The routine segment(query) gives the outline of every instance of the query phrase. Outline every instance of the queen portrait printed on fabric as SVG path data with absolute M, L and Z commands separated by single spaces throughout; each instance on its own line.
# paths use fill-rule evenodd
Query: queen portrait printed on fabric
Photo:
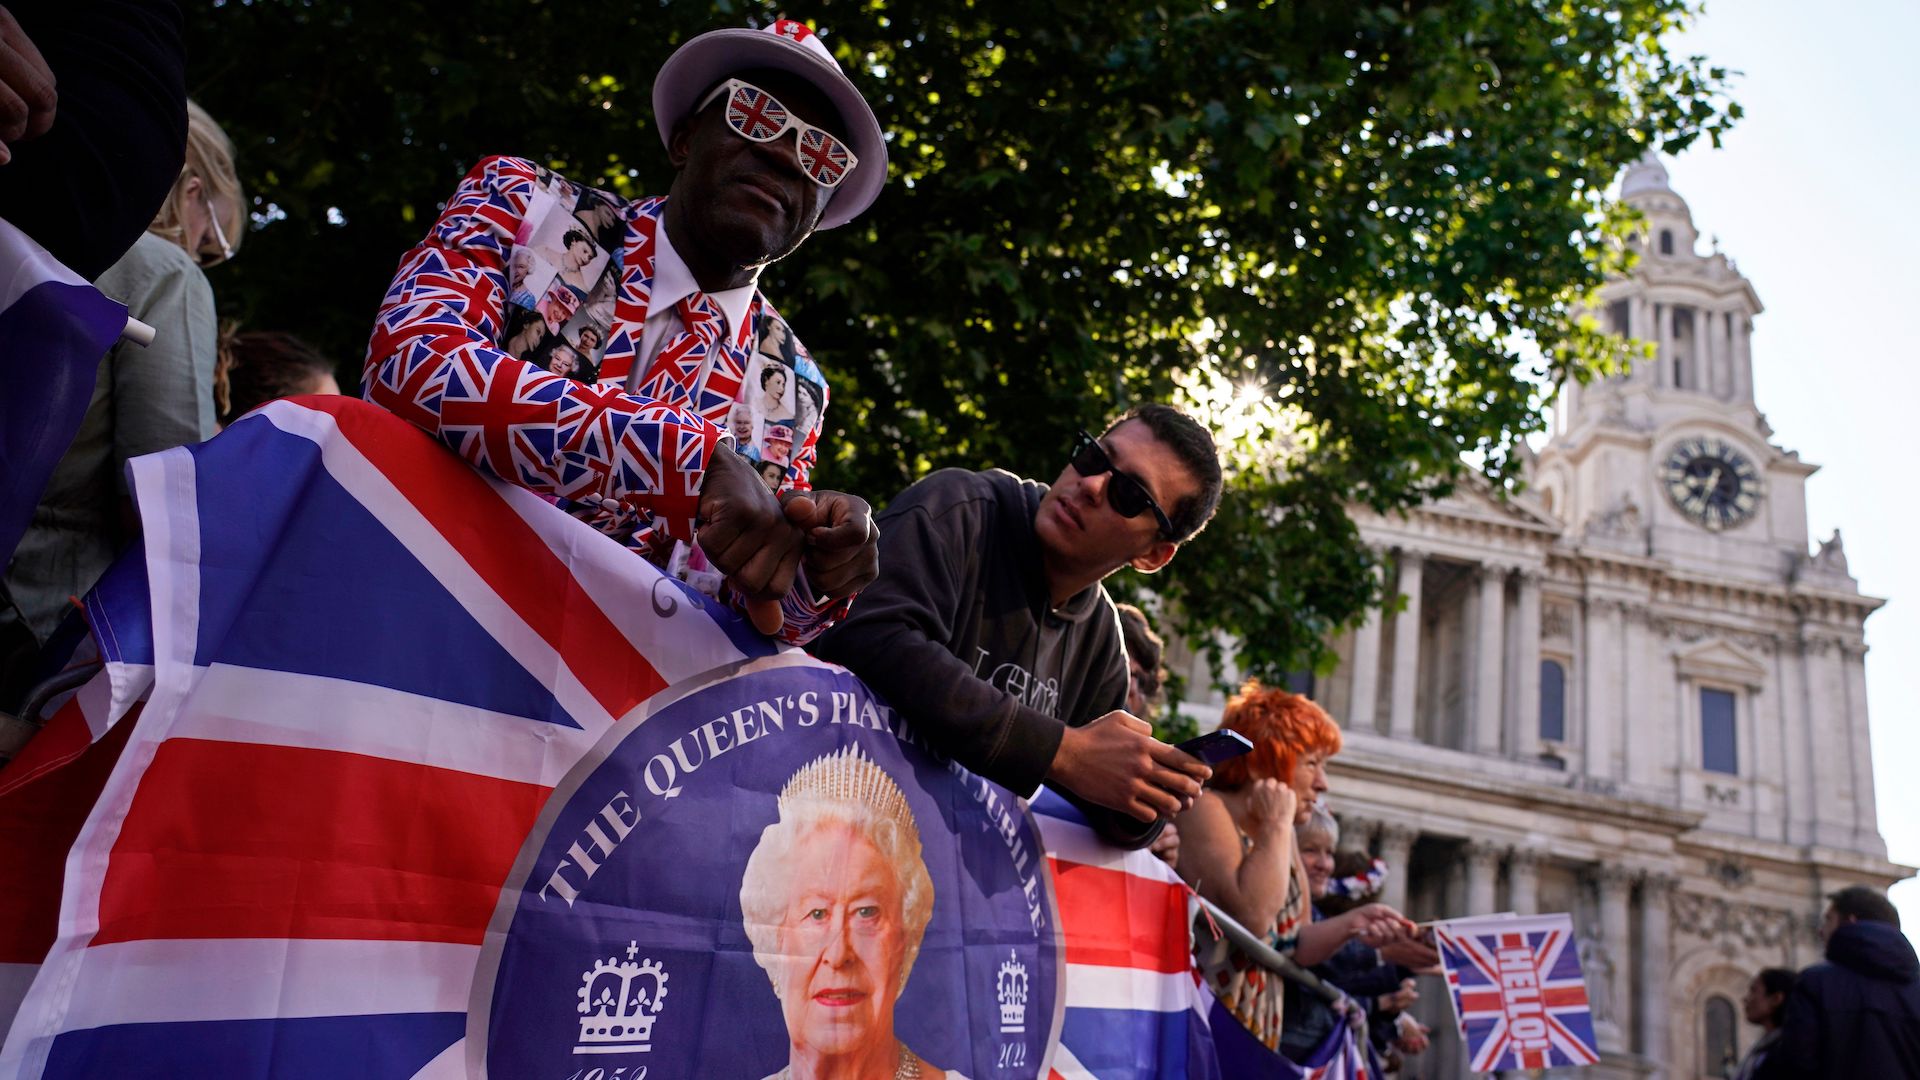
M 767 826 L 748 861 L 740 891 L 741 909 L 756 963 L 765 970 L 780 1001 L 792 1055 L 789 1065 L 766 1080 L 788 1080 L 795 1075 L 854 1075 L 844 1065 L 879 1080 L 900 1076 L 945 1076 L 896 1037 L 893 1020 L 896 1002 L 910 975 L 931 914 L 935 891 L 921 854 L 920 836 L 903 793 L 882 768 L 861 754 L 857 744 L 819 757 L 796 772 L 779 794 L 779 820 Z
M 468 1045 L 488 1076 L 566 1078 L 604 1066 L 603 1076 L 691 1076 L 753 1080 L 831 1075 L 869 1080 L 1038 1080 L 1058 1039 L 1063 1015 L 1064 948 L 1041 834 L 1017 797 L 927 752 L 909 725 L 846 671 L 792 650 L 746 662 L 652 711 L 625 719 L 556 787 L 520 857 L 487 936 L 468 1019 Z M 663 583 L 674 605 L 694 599 Z
M 787 325 L 779 319 L 765 319 L 746 379 L 746 391 L 729 419 L 738 449 L 762 468 L 763 477 L 775 491 L 786 477 L 796 452 L 820 424 L 826 396 L 824 377 L 797 342 Z

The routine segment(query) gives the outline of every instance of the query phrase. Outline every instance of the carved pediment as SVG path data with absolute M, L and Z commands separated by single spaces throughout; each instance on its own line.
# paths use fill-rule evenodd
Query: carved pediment
M 1471 473 L 1462 479 L 1447 497 L 1427 503 L 1423 509 L 1438 514 L 1500 523 L 1531 530 L 1542 530 L 1558 534 L 1565 527 L 1532 494 L 1506 495 L 1495 492 L 1491 483 L 1477 473 Z
M 1768 671 L 1763 659 L 1728 641 L 1707 641 L 1693 647 L 1679 650 L 1674 654 L 1678 670 L 1683 676 L 1736 683 L 1743 686 L 1758 687 L 1764 684 Z

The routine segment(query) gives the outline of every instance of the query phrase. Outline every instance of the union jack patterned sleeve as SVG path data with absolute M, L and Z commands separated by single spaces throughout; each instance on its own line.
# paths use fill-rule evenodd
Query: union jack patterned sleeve
M 704 468 L 722 433 L 693 411 L 550 373 L 505 353 L 499 345 L 513 239 L 537 184 L 535 167 L 525 160 L 492 156 L 470 171 L 424 241 L 404 257 L 381 306 L 363 373 L 363 393 L 373 401 L 451 446 L 472 464 L 519 486 L 562 498 L 612 506 L 652 521 L 675 539 L 691 540 Z

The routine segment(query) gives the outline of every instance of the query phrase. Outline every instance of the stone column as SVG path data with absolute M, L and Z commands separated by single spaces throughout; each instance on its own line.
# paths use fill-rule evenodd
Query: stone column
M 1394 823 L 1384 823 L 1379 831 L 1379 857 L 1387 864 L 1388 872 L 1382 892 L 1381 900 L 1397 911 L 1406 912 L 1411 851 L 1420 831 L 1410 826 Z
M 1661 326 L 1662 309 L 1649 298 L 1645 298 L 1646 332 L 1644 339 L 1649 346 L 1650 359 L 1647 363 L 1647 379 L 1658 386 L 1664 378 L 1664 371 L 1662 363 L 1664 359 L 1664 344 Z
M 1355 630 L 1350 668 L 1351 682 L 1349 711 L 1346 724 L 1357 729 L 1371 731 L 1381 730 L 1378 708 L 1379 659 L 1382 614 L 1379 606 L 1369 608 L 1361 625 Z M 1374 573 L 1378 575 L 1380 569 L 1376 566 Z
M 1518 604 L 1515 619 L 1513 662 L 1517 672 L 1517 700 L 1514 705 L 1517 732 L 1513 745 L 1516 756 L 1529 761 L 1536 760 L 1540 752 L 1540 693 L 1541 587 L 1539 571 L 1522 570 L 1517 585 Z
M 1393 669 L 1391 675 L 1389 734 L 1398 739 L 1413 739 L 1415 730 L 1415 713 L 1420 659 L 1421 603 L 1424 557 L 1420 552 L 1400 549 L 1397 554 L 1399 569 L 1397 588 L 1407 598 L 1406 607 L 1395 616 Z
M 1643 372 L 1643 380 L 1657 385 L 1663 376 L 1662 360 L 1664 351 L 1660 325 L 1661 308 L 1648 297 L 1641 297 L 1644 333 L 1641 340 L 1649 346 L 1649 358 L 1641 365 Z
M 1600 934 L 1593 950 L 1595 961 L 1587 975 L 1590 997 L 1593 1001 L 1597 1036 L 1602 1050 L 1626 1052 L 1631 1045 L 1631 926 L 1630 893 L 1634 875 L 1624 868 L 1601 864 L 1592 874 L 1597 890 Z
M 1580 740 L 1587 775 L 1608 780 L 1615 776 L 1614 762 L 1617 746 L 1615 714 L 1620 705 L 1619 632 L 1622 612 L 1618 601 L 1589 598 L 1585 604 L 1584 663 L 1579 666 L 1583 687 L 1583 729 Z
M 1789 844 L 1814 843 L 1818 815 L 1814 761 L 1811 747 L 1815 740 L 1806 668 L 1801 644 L 1792 638 L 1782 636 L 1773 640 L 1772 671 L 1777 692 L 1768 696 L 1779 717 L 1778 731 L 1783 750 L 1787 800 L 1786 821 L 1786 839 Z
M 1647 718 L 1658 715 L 1654 703 L 1654 682 L 1663 678 L 1670 683 L 1673 677 L 1670 663 L 1663 673 L 1658 652 L 1651 647 L 1656 619 L 1648 608 L 1626 605 L 1622 610 L 1621 633 L 1621 677 L 1618 700 L 1620 704 L 1617 743 L 1621 779 L 1630 784 L 1650 784 L 1655 774 L 1654 755 L 1660 747 L 1653 736 L 1658 726 L 1647 724 Z
M 1505 852 L 1505 847 L 1483 841 L 1474 840 L 1467 843 L 1464 848 L 1465 886 L 1465 914 L 1471 916 L 1494 914 L 1497 906 L 1496 888 L 1500 861 Z
M 1669 1016 L 1671 961 L 1670 913 L 1672 897 L 1678 882 L 1674 876 L 1653 872 L 1642 878 L 1639 889 L 1639 921 L 1642 952 L 1637 965 L 1636 1022 L 1640 1036 L 1638 1050 L 1641 1056 L 1656 1064 L 1649 1080 L 1664 1080 L 1666 1073 Z
M 1877 802 L 1871 758 L 1871 742 L 1868 723 L 1869 717 L 1864 668 L 1866 646 L 1844 643 L 1839 648 L 1846 696 L 1846 736 L 1854 749 L 1852 764 L 1856 829 L 1862 850 L 1871 850 L 1881 842 L 1877 822 Z
M 1736 401 L 1751 401 L 1753 392 L 1752 383 L 1752 362 L 1750 348 L 1751 320 L 1745 314 L 1735 313 L 1733 317 L 1733 337 L 1731 353 L 1735 375 Z
M 1705 367 L 1711 374 L 1709 387 L 1714 396 L 1723 400 L 1730 398 L 1732 391 L 1731 364 L 1724 333 L 1725 322 L 1723 312 L 1702 310 L 1697 313 L 1697 321 L 1703 325 L 1703 335 Z
M 1515 914 L 1524 916 L 1538 913 L 1538 871 L 1541 858 L 1540 853 L 1531 849 L 1515 847 L 1508 857 L 1508 877 L 1509 889 L 1508 906 Z
M 1505 630 L 1505 568 L 1495 564 L 1480 564 L 1479 569 L 1473 696 L 1474 710 L 1470 748 L 1481 754 L 1497 755 L 1501 748 L 1500 730 L 1502 715 L 1503 657 Z
M 1373 854 L 1382 826 L 1378 820 L 1357 816 L 1340 818 L 1341 837 L 1338 846 L 1342 850 L 1355 850 Z
M 1638 342 L 1646 342 L 1652 338 L 1652 325 L 1650 305 L 1643 295 L 1636 295 L 1629 300 L 1629 336 Z M 1636 363 L 1630 371 L 1626 381 L 1635 382 L 1649 381 L 1654 377 L 1646 363 Z
M 1877 795 L 1874 779 L 1867 690 L 1864 664 L 1868 649 L 1862 644 L 1843 646 L 1844 674 L 1848 691 L 1849 715 L 1848 735 L 1854 747 L 1855 800 L 1858 850 L 1870 852 L 1884 851 L 1884 842 L 1877 819 Z M 1763 694 L 1763 690 L 1756 689 L 1755 694 Z
M 1856 807 L 1853 780 L 1853 749 L 1848 742 L 1852 735 L 1850 719 L 1842 716 L 1842 724 L 1833 724 L 1830 718 L 1848 707 L 1842 681 L 1840 643 L 1833 637 L 1809 635 L 1803 639 L 1802 654 L 1810 710 L 1808 718 L 1816 730 L 1809 747 L 1814 785 L 1815 811 L 1814 842 L 1841 848 L 1853 843 Z M 1751 757 L 1748 747 L 1738 747 L 1737 762 L 1744 768 Z
M 1659 324 L 1664 385 L 1673 386 L 1681 382 L 1681 367 L 1677 356 L 1676 305 L 1669 303 L 1661 306 Z

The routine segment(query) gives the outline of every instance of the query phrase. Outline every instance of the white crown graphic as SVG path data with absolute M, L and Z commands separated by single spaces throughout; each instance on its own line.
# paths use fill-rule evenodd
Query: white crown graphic
M 1000 1009 L 1000 1033 L 1005 1034 L 1017 1034 L 1024 1033 L 1028 991 L 1027 967 L 1017 959 L 1017 953 L 1010 949 L 1010 959 L 1000 965 L 996 981 L 996 995 Z
M 653 1026 L 666 996 L 668 977 L 663 965 L 649 958 L 636 963 L 637 943 L 630 941 L 624 962 L 615 957 L 595 961 L 583 977 L 578 1010 L 581 1014 L 579 1042 L 574 1049 L 574 1054 L 617 1054 L 649 1052 Z M 644 977 L 651 980 L 651 994 L 645 983 L 635 984 Z

